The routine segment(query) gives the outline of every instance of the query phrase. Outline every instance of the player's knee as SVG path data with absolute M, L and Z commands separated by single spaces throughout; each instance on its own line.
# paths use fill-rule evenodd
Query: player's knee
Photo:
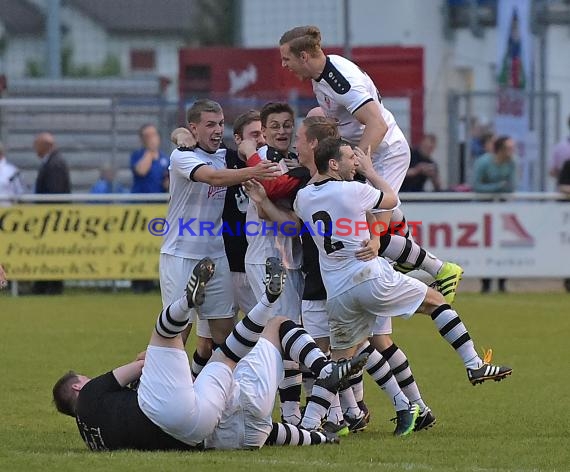
M 434 289 L 429 286 L 424 300 L 420 308 L 421 312 L 429 315 L 438 307 L 447 303 L 444 297 L 441 293 Z
M 393 343 L 391 336 L 388 334 L 374 334 L 372 338 L 371 344 L 373 345 L 375 349 L 381 352 L 389 348 Z

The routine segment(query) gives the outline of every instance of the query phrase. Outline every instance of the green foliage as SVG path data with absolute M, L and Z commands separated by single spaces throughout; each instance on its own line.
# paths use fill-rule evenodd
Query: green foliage
M 40 64 L 40 62 L 39 61 L 31 60 L 30 60 L 26 62 L 26 71 L 25 73 L 26 77 L 37 78 L 46 76 L 45 75 L 44 67 Z
M 464 369 L 453 351 L 441 338 L 428 317 L 416 316 L 411 321 L 394 320 L 395 342 L 406 351 L 425 400 L 437 416 L 438 423 L 433 429 L 401 439 L 392 437 L 393 425 L 387 420 L 394 415 L 389 400 L 367 378 L 365 397 L 372 414 L 372 423 L 365 432 L 345 438 L 339 446 L 267 448 L 257 451 L 186 453 L 90 453 L 81 440 L 74 421 L 56 413 L 51 403 L 51 389 L 56 379 L 70 368 L 94 376 L 133 359 L 145 346 L 160 306 L 160 294 L 140 295 L 71 292 L 61 297 L 0 297 L 0 413 L 0 471 L 141 471 L 207 470 L 211 472 L 261 471 L 312 472 L 324 470 L 332 472 L 391 471 L 447 472 L 452 471 L 490 472 L 569 470 L 568 334 L 570 330 L 570 298 L 565 294 L 518 294 L 496 295 L 460 294 L 456 307 L 478 347 L 493 347 L 496 362 L 503 362 L 515 368 L 513 375 L 499 384 L 493 382 L 474 387 L 468 383 Z
M 75 65 L 73 61 L 73 51 L 72 47 L 63 47 L 61 54 L 62 77 L 84 78 L 107 77 L 116 77 L 121 75 L 121 67 L 120 62 L 117 56 L 110 54 L 109 53 L 101 65 L 95 66 L 85 64 Z M 34 78 L 44 77 L 46 74 L 43 66 L 39 61 L 29 60 L 26 65 L 26 76 Z
M 231 0 L 195 0 L 194 8 L 196 12 L 193 16 L 194 20 L 194 25 L 190 32 L 191 36 L 187 39 L 197 41 L 200 46 L 206 46 L 233 45 L 235 40 L 236 18 L 238 18 L 237 6 L 238 2 Z

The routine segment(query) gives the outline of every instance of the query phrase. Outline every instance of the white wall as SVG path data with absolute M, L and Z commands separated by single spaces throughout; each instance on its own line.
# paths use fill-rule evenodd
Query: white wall
M 75 66 L 88 65 L 97 67 L 101 66 L 106 59 L 108 50 L 107 45 L 108 41 L 106 31 L 102 28 L 89 17 L 76 10 L 64 6 L 61 11 L 61 18 L 62 24 L 66 25 L 69 29 L 62 46 L 64 47 L 70 45 L 73 49 L 73 57 L 72 61 Z
M 26 72 L 26 66 L 29 61 L 35 61 L 42 65 L 46 55 L 45 43 L 42 38 L 38 38 L 29 36 L 22 36 L 20 37 L 13 37 L 9 38 L 7 48 L 5 52 L 2 70 L 8 78 L 17 78 L 24 77 Z
M 113 35 L 109 40 L 108 49 L 110 53 L 115 55 L 119 58 L 123 75 L 131 76 L 133 73 L 130 69 L 130 51 L 133 49 L 155 49 L 156 67 L 155 71 L 149 73 L 155 75 L 159 75 L 167 77 L 172 81 L 167 91 L 167 98 L 174 100 L 178 98 L 178 72 L 179 68 L 178 57 L 178 50 L 185 45 L 182 38 L 161 36 L 160 38 L 143 35 Z

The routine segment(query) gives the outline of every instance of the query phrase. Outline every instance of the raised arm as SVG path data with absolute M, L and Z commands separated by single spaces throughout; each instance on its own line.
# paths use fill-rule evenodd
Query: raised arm
M 385 137 L 388 127 L 381 113 L 377 103 L 373 101 L 369 101 L 354 112 L 353 115 L 359 122 L 365 126 L 364 131 L 358 146 L 362 149 L 368 149 L 369 146 L 373 153 Z

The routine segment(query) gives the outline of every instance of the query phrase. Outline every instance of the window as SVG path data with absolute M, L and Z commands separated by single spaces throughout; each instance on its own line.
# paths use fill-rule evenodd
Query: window
M 130 63 L 132 71 L 151 71 L 155 70 L 156 63 L 155 52 L 154 50 L 131 50 L 130 55 Z

